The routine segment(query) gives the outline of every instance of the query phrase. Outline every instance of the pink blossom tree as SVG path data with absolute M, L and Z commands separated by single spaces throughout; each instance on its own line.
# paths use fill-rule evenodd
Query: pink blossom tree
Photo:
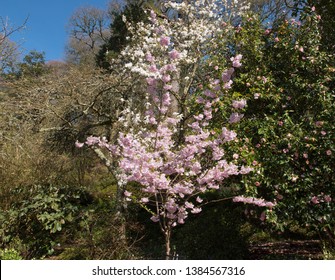
M 201 90 L 195 87 L 196 70 L 204 60 L 206 45 L 211 44 L 211 40 L 223 25 L 222 18 L 213 12 L 218 9 L 214 4 L 208 5 L 210 1 L 196 1 L 191 5 L 178 4 L 170 0 L 167 5 L 179 11 L 185 12 L 194 28 L 184 27 L 185 22 L 177 21 L 172 24 L 165 20 L 160 22 L 153 11 L 150 12 L 150 23 L 146 25 L 140 23 L 137 29 L 138 40 L 123 51 L 121 57 L 126 62 L 124 70 L 138 74 L 145 79 L 147 85 L 145 111 L 130 120 L 135 126 L 120 133 L 116 143 L 110 143 L 103 137 L 88 137 L 85 143 L 75 143 L 79 148 L 85 144 L 92 147 L 104 149 L 108 153 L 101 154 L 106 164 L 110 165 L 110 159 L 116 162 L 116 174 L 119 184 L 126 187 L 124 194 L 126 200 L 138 203 L 151 213 L 151 220 L 159 225 L 165 239 L 165 248 L 167 259 L 171 254 L 171 233 L 178 224 L 184 224 L 189 215 L 201 213 L 205 193 L 219 189 L 227 177 L 248 173 L 253 169 L 247 166 L 238 166 L 225 157 L 224 145 L 236 140 L 237 134 L 223 125 L 221 131 L 212 131 L 213 114 L 231 85 L 233 72 L 242 65 L 242 55 L 236 55 L 230 59 L 231 66 L 223 72 L 219 79 L 209 77 L 201 79 L 207 81 Z M 227 121 L 231 123 L 239 122 L 243 115 L 237 111 L 246 106 L 245 100 L 235 100 L 232 105 L 235 110 Z M 194 99 L 197 107 L 197 113 L 186 118 L 186 114 L 189 110 L 187 100 Z M 132 182 L 139 186 L 138 190 L 131 192 L 126 186 Z M 128 128 L 129 117 L 122 120 Z
M 210 130 L 209 124 L 212 119 L 212 113 L 213 109 L 222 96 L 222 86 L 216 85 L 215 89 L 204 91 L 197 101 L 203 110 L 189 122 L 183 143 L 177 142 L 178 125 L 182 116 L 175 113 L 170 114 L 171 100 L 170 93 L 164 89 L 168 85 L 166 81 L 161 88 L 151 89 L 152 99 L 156 101 L 143 115 L 139 124 L 144 128 L 136 132 L 120 133 L 116 144 L 110 145 L 104 138 L 96 137 L 89 137 L 84 144 L 89 146 L 96 145 L 107 149 L 112 157 L 117 158 L 119 174 L 117 179 L 124 184 L 135 181 L 140 187 L 140 194 L 134 195 L 128 191 L 123 192 L 127 200 L 132 200 L 143 205 L 148 205 L 147 209 L 152 214 L 151 220 L 158 223 L 165 238 L 166 255 L 170 257 L 171 245 L 171 237 L 172 229 L 179 224 L 183 224 L 190 213 L 196 214 L 201 212 L 201 207 L 204 201 L 203 196 L 206 192 L 219 189 L 223 181 L 230 176 L 249 173 L 252 169 L 244 166 L 239 167 L 225 159 L 222 144 L 236 140 L 236 133 L 223 126 L 221 133 L 216 133 Z M 148 82 L 148 88 L 159 82 L 161 78 L 156 78 Z M 157 96 L 157 90 L 163 90 L 162 99 Z M 77 147 L 84 145 L 77 142 Z

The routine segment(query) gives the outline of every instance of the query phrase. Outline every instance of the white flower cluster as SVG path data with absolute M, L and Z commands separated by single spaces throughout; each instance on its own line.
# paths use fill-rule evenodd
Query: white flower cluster
M 126 62 L 125 71 L 131 71 L 145 77 L 153 77 L 153 71 L 147 68 L 147 61 L 149 60 L 155 63 L 155 59 L 164 65 L 168 63 L 163 54 L 168 50 L 174 50 L 179 53 L 178 60 L 173 63 L 187 65 L 194 64 L 204 57 L 211 48 L 209 45 L 213 42 L 213 38 L 218 35 L 223 31 L 223 26 L 229 26 L 225 23 L 231 18 L 250 8 L 247 0 L 233 1 L 224 0 L 220 1 L 214 0 L 186 0 L 182 1 L 168 1 L 164 4 L 166 8 L 172 9 L 168 19 L 158 19 L 153 11 L 150 12 L 150 22 L 146 24 L 142 22 L 133 27 L 129 22 L 128 27 L 133 34 L 133 43 L 129 45 L 122 53 L 121 61 Z
M 133 34 L 133 44 L 128 45 L 125 50 L 121 53 L 121 60 L 125 62 L 125 71 L 131 71 L 145 77 L 151 77 L 160 78 L 158 73 L 148 68 L 148 60 L 159 67 L 158 62 L 162 65 L 170 63 L 165 55 L 167 50 L 171 51 L 173 50 L 178 53 L 178 57 L 175 57 L 174 65 L 182 64 L 186 65 L 196 63 L 199 59 L 205 55 L 206 47 L 216 33 L 221 31 L 223 19 L 219 12 L 220 8 L 216 2 L 212 0 L 205 1 L 183 1 L 179 3 L 176 1 L 169 1 L 165 4 L 167 8 L 171 8 L 175 14 L 178 14 L 177 18 L 158 20 L 154 12 L 150 12 L 150 22 L 146 24 L 142 22 L 134 26 L 129 25 L 129 29 Z

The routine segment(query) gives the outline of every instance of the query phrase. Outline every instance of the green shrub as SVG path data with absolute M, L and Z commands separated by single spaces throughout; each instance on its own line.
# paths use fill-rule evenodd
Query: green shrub
M 24 257 L 28 259 L 41 257 L 52 254 L 57 243 L 57 238 L 64 229 L 78 218 L 81 204 L 85 204 L 89 199 L 86 192 L 80 188 L 74 188 L 67 186 L 63 186 L 59 187 L 51 185 L 34 185 L 27 187 L 19 187 L 12 190 L 12 195 L 17 197 L 16 202 L 12 204 L 10 208 L 3 211 L 0 215 L 0 240 L 2 247 L 12 244 L 18 240 L 25 248 L 25 252 L 21 252 Z
M 231 126 L 243 140 L 236 143 L 240 148 L 240 159 L 252 164 L 255 170 L 252 176 L 245 176 L 241 185 L 241 194 L 265 199 L 277 203 L 276 207 L 269 209 L 254 207 L 255 215 L 270 222 L 280 230 L 284 230 L 295 224 L 317 230 L 322 238 L 335 242 L 335 175 L 334 171 L 335 161 L 335 150 L 334 146 L 335 132 L 334 120 L 335 108 L 334 82 L 335 78 L 334 57 L 322 51 L 318 15 L 312 14 L 302 22 L 284 19 L 271 26 L 265 27 L 256 16 L 250 15 L 243 20 L 240 27 L 231 34 L 231 48 L 225 50 L 217 57 L 213 58 L 213 64 L 223 60 L 225 56 L 230 56 L 229 52 L 241 53 L 243 57 L 243 65 L 237 73 L 234 82 L 234 92 L 230 99 L 247 99 L 247 106 L 244 112 L 244 120 Z M 226 114 L 219 115 L 219 109 L 216 118 L 225 118 Z
M 3 249 L 5 250 L 0 249 L 0 259 L 3 260 L 22 260 L 22 258 L 18 252 L 14 249 Z

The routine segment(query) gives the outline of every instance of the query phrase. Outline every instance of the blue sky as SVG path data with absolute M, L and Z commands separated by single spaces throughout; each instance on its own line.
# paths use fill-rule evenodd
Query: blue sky
M 68 36 L 66 29 L 66 26 L 70 17 L 75 10 L 80 7 L 89 5 L 99 8 L 106 9 L 109 0 L 0 0 L 0 16 L 4 18 L 8 17 L 10 23 L 15 26 L 18 26 L 23 23 L 26 18 L 29 17 L 26 25 L 26 29 L 16 34 L 11 39 L 17 42 L 21 42 L 24 53 L 26 53 L 32 50 L 43 51 L 45 52 L 46 61 L 55 60 L 62 60 L 64 57 L 64 48 L 66 44 Z

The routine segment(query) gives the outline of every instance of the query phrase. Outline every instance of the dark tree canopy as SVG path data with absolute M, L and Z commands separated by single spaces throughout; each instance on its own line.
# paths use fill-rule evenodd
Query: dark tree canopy
M 134 1 L 126 5 L 121 13 L 115 12 L 114 16 L 114 20 L 110 26 L 111 35 L 107 43 L 102 46 L 99 52 L 96 57 L 97 66 L 107 69 L 110 67 L 108 60 L 109 57 L 113 57 L 113 55 L 120 53 L 123 48 L 127 45 L 127 38 L 130 34 L 127 28 L 126 24 L 123 19 L 124 17 L 130 22 L 136 23 L 142 21 L 146 18 L 145 7 L 144 9 L 143 1 Z

